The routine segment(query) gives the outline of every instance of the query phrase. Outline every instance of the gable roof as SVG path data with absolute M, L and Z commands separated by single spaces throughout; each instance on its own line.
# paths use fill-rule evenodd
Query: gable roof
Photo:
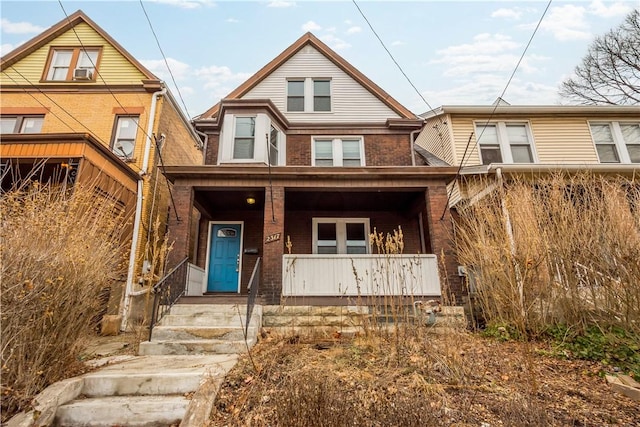
M 407 109 L 362 73 L 311 33 L 307 32 L 281 53 L 247 80 L 239 86 L 223 99 L 238 99 L 242 97 L 303 48 L 308 45 L 312 46 L 387 106 L 402 117 L 410 119 L 416 119 L 416 115 Z M 212 107 L 197 118 L 204 119 L 215 117 L 220 109 L 220 102 Z
M 158 78 L 138 61 L 107 33 L 80 10 L 79 10 L 28 41 L 7 54 L 0 59 L 0 70 L 3 70 L 21 60 L 40 48 L 81 23 L 87 24 L 117 50 L 123 56 L 130 62 L 149 80 L 159 81 Z

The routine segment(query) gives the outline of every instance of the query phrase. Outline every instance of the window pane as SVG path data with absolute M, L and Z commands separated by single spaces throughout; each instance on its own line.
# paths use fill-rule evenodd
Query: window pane
M 333 140 L 314 140 L 315 148 L 315 166 L 333 166 Z
M 519 125 L 507 124 L 506 129 L 509 143 L 514 144 L 529 144 L 528 136 L 525 125 Z
M 288 81 L 288 96 L 296 96 L 303 97 L 304 95 L 304 81 Z
M 605 144 L 597 144 L 596 147 L 599 159 L 601 163 L 618 163 L 620 162 L 618 154 L 615 145 Z
M 304 98 L 302 97 L 289 97 L 287 100 L 287 111 L 292 111 L 296 112 L 300 111 L 304 111 Z
M 591 129 L 594 141 L 597 144 L 614 144 L 614 142 L 610 126 L 606 124 L 604 125 L 591 125 Z
M 14 133 L 16 124 L 17 118 L 13 117 L 2 117 L 0 120 L 0 134 L 9 134 Z
M 637 144 L 633 145 L 627 145 L 628 153 L 629 153 L 630 161 L 633 163 L 640 163 L 640 144 Z
M 98 51 L 86 50 L 88 51 L 81 51 L 78 59 L 77 68 L 88 68 L 93 69 L 97 63 L 98 55 Z
M 236 117 L 236 130 L 235 137 L 255 137 L 255 117 Z
M 137 131 L 137 127 L 138 119 L 137 117 L 119 117 L 119 124 L 118 139 L 135 139 Z
M 621 124 L 620 126 L 624 141 L 628 144 L 640 144 L 640 124 Z
M 531 150 L 529 145 L 511 145 L 511 151 L 514 164 L 515 163 L 532 163 L 533 159 L 532 158 Z
M 343 158 L 346 159 L 360 159 L 360 140 L 343 140 L 342 142 Z
M 477 128 L 478 136 L 477 134 L 479 144 L 490 144 L 497 145 L 498 143 L 497 129 L 496 125 L 488 125 L 483 127 L 481 126 Z
M 336 241 L 336 223 L 317 223 L 318 231 L 318 235 L 317 237 L 318 241 Z
M 330 96 L 330 81 L 328 80 L 314 80 L 314 96 Z
M 319 254 L 337 254 L 337 248 L 335 245 L 331 246 L 320 246 L 320 241 L 318 245 L 317 252 Z
M 361 223 L 346 223 L 346 229 L 347 241 L 366 241 L 365 230 L 365 224 Z
M 226 238 L 235 238 L 236 236 L 237 231 L 235 229 L 229 228 L 221 228 L 223 229 L 219 229 L 217 233 L 217 237 Z
M 366 247 L 364 246 L 349 246 L 349 242 L 347 242 L 347 254 L 366 254 L 367 252 Z
M 53 58 L 52 65 L 56 67 L 69 67 L 72 58 L 73 52 L 71 51 L 55 51 L 54 54 Z
M 254 155 L 254 138 L 236 138 L 234 144 L 233 159 L 253 159 Z
M 40 117 L 24 117 L 22 125 L 21 133 L 40 133 L 42 126 L 44 118 Z
M 331 111 L 331 104 L 330 97 L 314 97 L 314 111 Z
M 269 159 L 270 165 L 274 166 L 278 164 L 278 133 L 277 129 L 272 125 L 270 129 L 269 142 Z
M 482 164 L 487 165 L 493 163 L 502 163 L 502 158 L 499 146 L 484 145 L 486 146 L 481 146 L 480 151 L 482 159 Z

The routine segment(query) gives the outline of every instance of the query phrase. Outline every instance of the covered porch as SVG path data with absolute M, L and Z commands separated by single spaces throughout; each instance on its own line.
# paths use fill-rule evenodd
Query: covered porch
M 258 262 L 259 293 L 267 304 L 294 303 L 328 305 L 344 305 L 343 298 L 396 296 L 437 297 L 441 295 L 440 267 L 457 280 L 456 264 L 449 239 L 452 229 L 446 202 L 446 183 L 451 171 L 433 176 L 434 168 L 412 168 L 427 172 L 425 176 L 405 173 L 400 175 L 378 171 L 385 179 L 372 179 L 371 169 L 345 180 L 348 170 L 331 168 L 272 168 L 270 177 L 266 168 L 249 167 L 234 175 L 230 167 L 167 167 L 166 175 L 174 182 L 173 190 L 178 212 L 171 214 L 169 232 L 174 244 L 170 262 L 177 263 L 186 256 L 191 264 L 186 295 L 222 297 L 249 295 L 249 283 Z M 387 236 L 401 231 L 403 245 L 392 251 L 382 249 L 369 239 L 372 234 Z

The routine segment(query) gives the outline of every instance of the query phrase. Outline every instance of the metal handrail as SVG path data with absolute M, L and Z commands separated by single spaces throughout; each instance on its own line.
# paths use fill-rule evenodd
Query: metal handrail
M 248 296 L 246 317 L 246 321 L 244 333 L 245 340 L 247 339 L 249 326 L 259 287 L 259 270 L 262 258 L 258 257 L 251 276 L 248 286 Z
M 171 270 L 153 287 L 152 291 L 154 295 L 152 310 L 152 314 L 149 327 L 149 341 L 151 341 L 153 328 L 164 316 L 181 296 L 185 295 L 187 281 L 188 265 L 188 257 L 185 257 L 178 265 Z

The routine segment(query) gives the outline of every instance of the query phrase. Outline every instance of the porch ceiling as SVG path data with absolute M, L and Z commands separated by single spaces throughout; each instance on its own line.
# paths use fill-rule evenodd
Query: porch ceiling
M 311 210 L 334 211 L 409 211 L 417 200 L 424 197 L 424 192 L 408 191 L 322 191 L 315 190 L 309 191 L 287 190 L 285 194 L 285 205 L 287 211 L 306 211 Z
M 221 211 L 228 210 L 232 211 L 245 210 L 253 210 L 262 211 L 264 206 L 264 188 L 235 188 L 226 190 L 225 189 L 211 190 L 196 189 L 195 194 L 195 199 L 197 203 L 213 211 Z M 247 197 L 251 197 L 255 199 L 255 203 L 250 206 L 247 202 Z

